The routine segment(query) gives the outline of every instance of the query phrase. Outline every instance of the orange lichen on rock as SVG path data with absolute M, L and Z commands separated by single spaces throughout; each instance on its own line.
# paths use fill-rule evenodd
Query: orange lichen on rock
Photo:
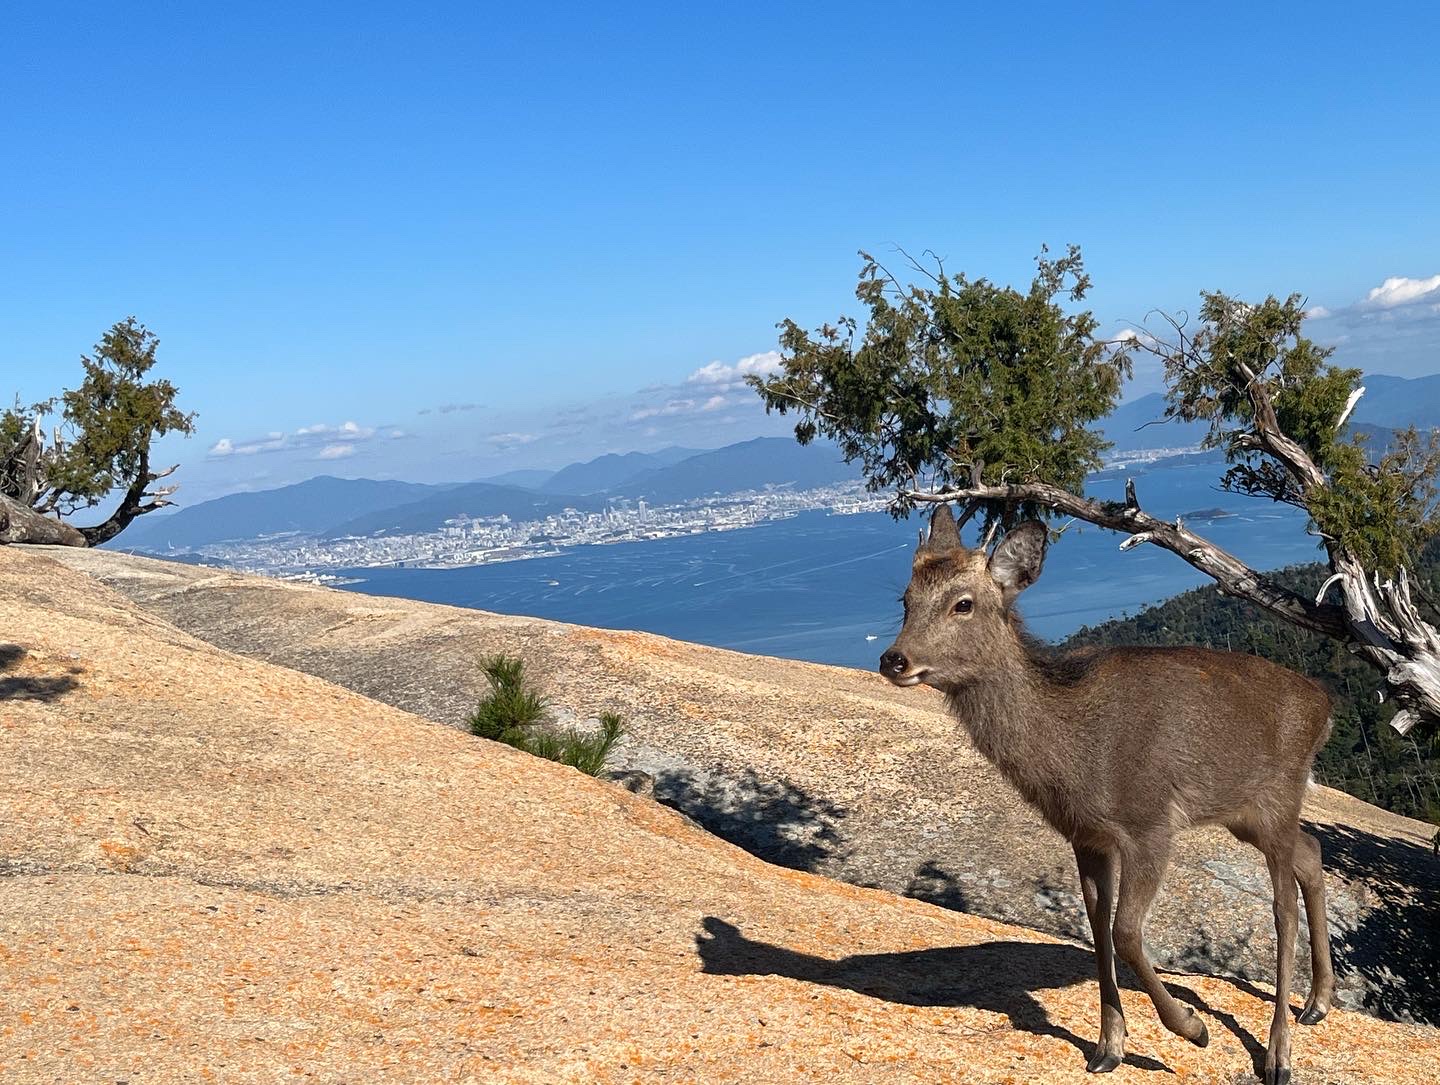
M 140 856 L 140 852 L 138 848 L 119 842 L 111 840 L 104 840 L 99 843 L 99 848 L 105 861 L 111 868 L 121 872 L 128 872 L 132 870 Z
M 621 788 L 432 723 L 307 675 L 224 653 L 143 614 L 102 585 L 30 551 L 0 548 L 0 628 L 33 662 L 21 695 L 0 700 L 0 861 L 0 1080 L 17 1081 L 271 1082 L 297 1076 L 325 1081 L 622 1082 L 1078 1082 L 1099 1020 L 1091 956 L 1086 948 L 1015 927 L 769 865 Z M 1170 974 L 1168 981 L 1210 1021 L 1212 1046 L 1202 1051 L 1163 1031 L 1140 993 L 1125 990 L 1131 1059 L 1113 1081 L 1157 1080 L 1157 1069 L 1191 1081 L 1234 1081 L 1250 1073 L 1269 1009 L 1262 989 L 1212 978 Z M 1437 1032 L 1340 1011 L 1294 1038 L 1295 1082 L 1430 1082 L 1440 1051 Z

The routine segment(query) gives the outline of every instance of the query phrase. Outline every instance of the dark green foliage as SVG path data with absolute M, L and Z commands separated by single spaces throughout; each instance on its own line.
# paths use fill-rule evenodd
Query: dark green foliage
M 1440 469 L 1440 444 L 1434 432 L 1423 438 L 1413 428 L 1397 433 L 1389 449 L 1379 452 L 1367 448 L 1363 434 L 1348 434 L 1340 424 L 1352 392 L 1359 387 L 1361 371 L 1329 364 L 1333 348 L 1321 348 L 1303 335 L 1304 301 L 1297 295 L 1250 304 L 1218 292 L 1202 293 L 1201 323 L 1191 336 L 1175 324 L 1175 340 L 1149 348 L 1166 363 L 1170 415 L 1188 421 L 1209 421 L 1208 446 L 1224 449 L 1232 465 L 1221 480 L 1227 489 L 1271 498 L 1307 509 L 1317 530 L 1354 554 L 1367 568 L 1389 575 L 1408 560 L 1440 527 L 1434 478 Z M 1301 448 L 1329 483 L 1320 487 L 1300 478 L 1254 439 L 1261 428 L 1250 393 L 1252 377 L 1273 407 L 1275 426 Z
M 1381 674 L 1349 652 L 1341 642 L 1302 630 L 1249 604 L 1206 587 L 1188 592 L 1135 615 L 1080 630 L 1065 643 L 1067 647 L 1123 645 L 1179 646 L 1192 645 L 1248 652 L 1264 657 L 1321 681 L 1335 697 L 1334 732 L 1316 759 L 1316 780 L 1398 813 L 1440 823 L 1440 735 L 1401 737 L 1387 724 L 1396 706 L 1378 699 L 1385 682 Z M 1313 595 L 1328 572 L 1318 564 L 1297 566 L 1268 575 L 1298 593 Z M 1440 596 L 1440 545 L 1433 543 L 1425 548 L 1414 571 L 1417 587 L 1429 598 Z
M 149 471 L 148 456 L 152 439 L 173 431 L 192 433 L 194 415 L 181 412 L 174 404 L 179 390 L 168 380 L 146 379 L 156 360 L 158 338 L 132 317 L 115 324 L 95 347 L 93 355 L 80 358 L 85 377 L 77 388 L 28 407 L 17 405 L 0 413 L 0 492 L 43 511 L 65 515 L 96 505 L 114 490 L 131 486 Z M 58 414 L 58 438 L 45 449 L 37 486 L 25 493 L 23 473 L 14 455 L 37 418 L 43 421 Z
M 1096 322 L 1088 311 L 1066 312 L 1061 301 L 1080 302 L 1090 285 L 1077 247 L 1060 258 L 1039 257 L 1036 277 L 1025 292 L 910 262 L 921 284 L 903 284 L 867 253 L 855 294 L 868 313 L 863 323 L 846 317 L 810 333 L 788 318 L 780 324 L 784 370 L 769 379 L 749 378 L 769 409 L 800 415 L 794 434 L 803 445 L 819 435 L 835 439 L 847 461 L 858 461 L 871 491 L 895 488 L 892 510 L 899 516 L 914 506 L 906 490 L 971 489 L 980 483 L 1053 486 L 1077 495 L 1108 443 L 1088 426 L 1113 410 L 1132 362 L 1123 345 L 1096 340 Z M 1386 450 L 1372 450 L 1340 424 L 1361 372 L 1329 364 L 1331 351 L 1304 337 L 1305 306 L 1299 294 L 1252 304 L 1219 292 L 1205 292 L 1197 325 L 1171 319 L 1169 341 L 1146 335 L 1133 340 L 1165 363 L 1170 417 L 1210 423 L 1207 445 L 1225 450 L 1231 465 L 1222 480 L 1226 488 L 1305 507 L 1320 535 L 1373 571 L 1390 575 L 1440 529 L 1435 479 L 1440 470 L 1440 438 L 1403 431 Z M 986 514 L 1010 525 L 1022 517 L 1054 515 L 1050 506 L 1014 493 L 987 499 Z
M 496 654 L 481 661 L 481 668 L 490 687 L 490 693 L 480 701 L 468 721 L 471 731 L 477 736 L 506 744 L 530 754 L 567 765 L 594 777 L 605 771 L 607 759 L 623 735 L 623 726 L 619 715 L 607 712 L 600 715 L 600 730 L 589 735 L 573 729 L 558 731 L 552 727 L 546 701 L 528 685 L 523 659 Z
M 526 686 L 523 660 L 495 654 L 483 660 L 481 666 L 491 690 L 490 694 L 481 700 L 469 721 L 472 732 L 480 737 L 504 743 L 524 749 L 526 741 L 531 739 L 534 727 L 547 719 L 547 706 L 541 697 Z
M 609 755 L 622 736 L 623 728 L 621 718 L 616 713 L 604 712 L 599 715 L 600 728 L 597 732 L 587 735 L 572 731 L 568 732 L 561 737 L 560 756 L 552 758 L 594 777 L 604 771 Z
M 1078 248 L 1054 260 L 1042 251 L 1033 281 L 1025 291 L 916 264 L 911 267 L 927 281 L 906 286 L 866 253 L 855 295 L 868 312 L 862 337 L 856 320 L 844 317 L 811 333 L 788 319 L 780 323 L 784 370 L 770 379 L 750 378 L 769 410 L 799 414 L 795 437 L 804 445 L 819 435 L 835 439 L 847 461 L 859 461 L 870 489 L 971 484 L 973 465 L 983 463 L 986 482 L 1047 482 L 1078 492 L 1108 443 L 1087 425 L 1112 411 L 1131 366 L 1128 353 L 1095 338 L 1097 323 L 1089 311 L 1067 312 L 1060 299 L 1079 302 L 1090 286 Z M 1002 511 L 1006 517 L 1047 515 L 1049 509 L 1028 504 Z M 891 506 L 898 516 L 912 506 L 901 491 Z
M 1387 576 L 1408 565 L 1413 554 L 1440 530 L 1440 517 L 1435 480 L 1440 467 L 1440 430 L 1421 435 L 1412 427 L 1396 432 L 1389 448 L 1377 458 L 1371 455 L 1361 435 L 1346 443 L 1336 442 L 1330 469 L 1331 486 L 1313 493 L 1307 505 L 1316 528 L 1352 551 L 1366 567 Z

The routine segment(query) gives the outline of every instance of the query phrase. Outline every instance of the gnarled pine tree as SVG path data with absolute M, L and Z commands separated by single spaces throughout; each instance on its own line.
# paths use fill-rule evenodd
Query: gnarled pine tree
M 1122 550 L 1145 542 L 1171 551 L 1215 580 L 1222 591 L 1249 601 L 1299 626 L 1340 639 L 1383 672 L 1399 709 L 1392 722 L 1403 733 L 1422 715 L 1440 719 L 1440 636 L 1414 603 L 1405 565 L 1440 527 L 1436 496 L 1440 449 L 1435 433 L 1399 432 L 1386 450 L 1373 450 L 1344 424 L 1362 392 L 1359 371 L 1330 364 L 1331 352 L 1303 336 L 1304 306 L 1298 295 L 1250 304 L 1221 293 L 1204 293 L 1197 324 L 1165 316 L 1162 332 L 1104 342 L 1091 312 L 1064 305 L 1082 301 L 1089 285 L 1080 251 L 1073 247 L 1056 259 L 1043 251 L 1027 292 L 909 262 L 923 282 L 904 284 L 866 253 L 855 295 L 869 312 L 863 326 L 849 317 L 810 333 L 789 319 L 780 324 L 784 367 L 770 378 L 749 378 L 770 410 L 797 413 L 796 437 L 803 445 L 819 435 L 835 440 L 848 461 L 859 461 L 871 491 L 893 490 L 892 511 L 901 516 L 919 503 L 954 502 L 964 507 L 961 523 L 980 513 L 998 530 L 1032 516 L 1067 516 L 1126 534 Z M 1206 445 L 1224 450 L 1230 466 L 1220 481 L 1226 488 L 1291 504 L 1306 511 L 1333 573 L 1316 599 L 1298 596 L 1176 520 L 1164 522 L 1145 512 L 1130 481 L 1124 502 L 1098 501 L 1083 494 L 1084 476 L 1099 466 L 1107 442 L 1089 427 L 1115 409 L 1136 350 L 1149 351 L 1163 362 L 1168 388 L 1168 417 L 1210 423 Z
M 168 505 L 175 486 L 151 487 L 177 469 L 150 470 L 151 440 L 172 431 L 192 433 L 194 417 L 175 408 L 177 389 L 168 380 L 146 380 L 155 362 L 158 339 L 132 317 L 113 326 L 82 363 L 84 377 L 79 387 L 28 407 L 15 406 L 0 413 L 0 543 L 41 543 L 92 547 L 115 537 L 138 516 Z M 122 491 L 119 505 L 105 521 L 77 529 L 64 518 L 95 506 L 116 490 Z M 55 418 L 50 440 L 45 437 L 44 422 Z

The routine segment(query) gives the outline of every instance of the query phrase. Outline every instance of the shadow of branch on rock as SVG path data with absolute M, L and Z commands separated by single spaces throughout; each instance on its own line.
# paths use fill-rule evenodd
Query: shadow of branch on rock
M 901 895 L 926 902 L 947 909 L 968 913 L 978 912 L 974 901 L 963 886 L 961 877 L 946 868 L 937 860 L 925 860 L 916 867 Z
M 1088 1057 L 1096 1046 L 1053 1021 L 1032 992 L 1095 982 L 1095 961 L 1091 952 L 1071 945 L 1006 941 L 888 953 L 860 954 L 834 960 L 750 939 L 732 924 L 713 916 L 706 916 L 695 942 L 704 973 L 719 975 L 774 975 L 851 991 L 896 1004 L 931 1007 L 971 1007 L 1008 1018 L 1010 1027 L 1037 1035 L 1064 1040 Z M 1146 1056 L 1126 1055 L 1125 1064 L 1139 1068 L 1170 1072 L 1167 1066 Z M 1204 1001 L 1192 992 L 1183 991 L 1187 1001 L 1204 1009 Z M 1098 1020 L 1098 988 L 1095 1015 Z
M 1023 925 L 1065 938 L 1087 943 L 1091 941 L 1091 933 L 1077 886 L 1072 886 L 1044 871 L 1032 881 L 1020 871 L 1006 870 L 1006 882 L 989 882 L 974 870 L 954 871 L 935 858 L 923 861 L 914 869 L 900 894 L 947 909 Z M 1005 901 L 1021 899 L 1032 901 L 1045 918 L 1038 921 L 1033 913 L 1026 913 L 1005 905 Z
M 764 779 L 749 768 L 732 777 L 689 770 L 661 771 L 654 776 L 654 799 L 687 815 L 708 831 L 774 864 L 812 872 L 824 861 L 841 857 L 841 837 L 836 826 L 847 814 L 846 809 L 782 779 Z
M 16 676 L 0 677 L 0 700 L 52 702 L 77 688 L 79 684 L 74 676 L 83 672 L 77 667 L 72 667 L 67 674 L 52 676 Z M 23 646 L 3 642 L 0 646 L 0 674 L 14 670 L 29 653 Z
M 1378 1015 L 1440 1025 L 1440 861 L 1429 847 L 1407 840 L 1375 835 L 1346 826 L 1307 823 L 1305 828 L 1320 840 L 1325 868 L 1334 875 L 1366 882 L 1371 894 L 1370 906 L 1350 924 L 1332 922 L 1332 945 L 1337 971 L 1359 973 L 1367 983 L 1366 1009 Z

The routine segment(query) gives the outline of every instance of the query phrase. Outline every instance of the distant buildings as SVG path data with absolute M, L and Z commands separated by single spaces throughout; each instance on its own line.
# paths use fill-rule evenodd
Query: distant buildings
M 201 554 L 249 571 L 280 576 L 315 575 L 326 569 L 378 567 L 455 567 L 546 556 L 563 548 L 653 539 L 749 527 L 767 520 L 788 518 L 802 511 L 827 508 L 845 514 L 884 509 L 885 499 L 865 492 L 862 484 L 855 482 L 802 491 L 771 489 L 712 496 L 674 505 L 652 506 L 644 500 L 614 499 L 600 512 L 583 513 L 571 508 L 538 521 L 514 522 L 508 515 L 480 518 L 458 515 L 431 533 L 326 539 L 293 535 L 213 544 L 200 548 Z

